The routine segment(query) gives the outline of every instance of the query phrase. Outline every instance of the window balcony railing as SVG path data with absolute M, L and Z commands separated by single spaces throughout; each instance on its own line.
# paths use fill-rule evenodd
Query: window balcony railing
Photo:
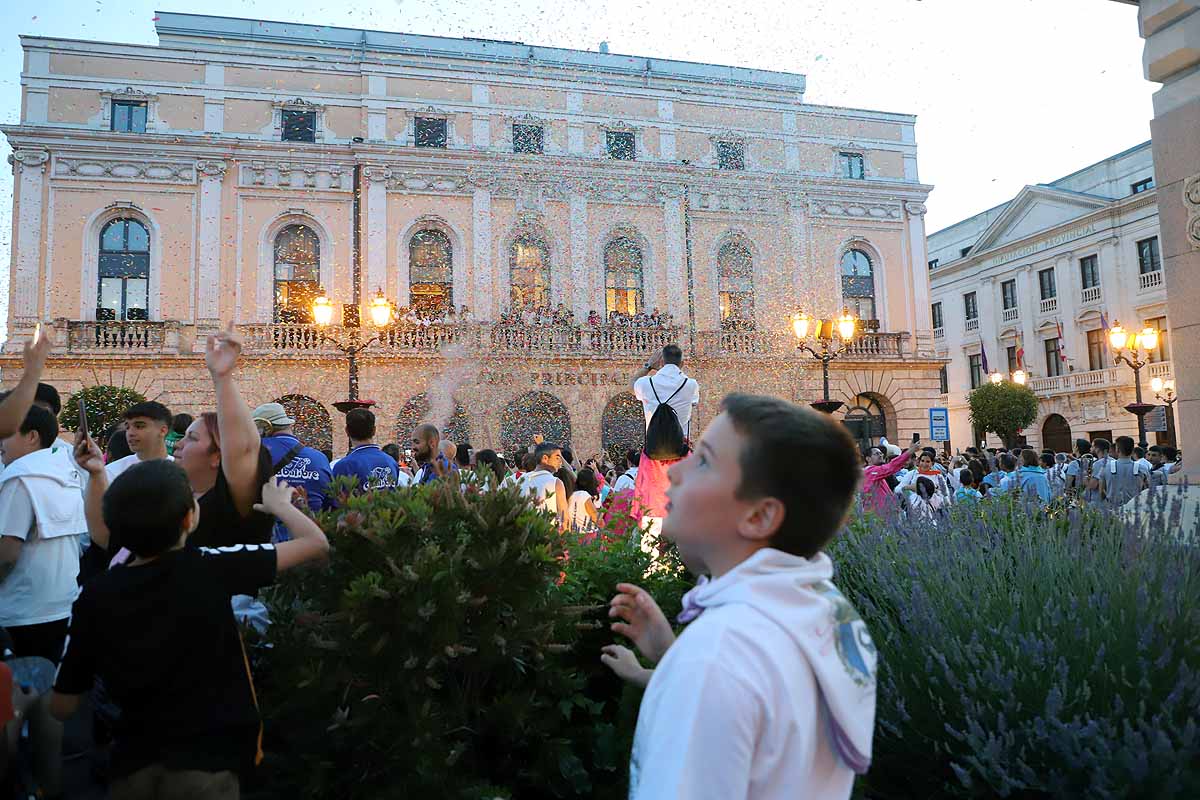
M 776 358 L 796 354 L 798 341 L 789 333 L 770 331 L 709 331 L 697 333 L 694 355 L 710 357 L 735 355 L 740 356 L 768 356 Z M 907 332 L 887 333 L 868 332 L 857 335 L 843 350 L 843 358 L 860 360 L 895 359 L 914 357 L 911 335 Z
M 73 353 L 104 353 L 155 354 L 166 352 L 168 322 L 156 322 L 74 321 L 67 324 L 67 351 Z M 170 323 L 176 332 L 178 324 Z
M 1039 313 L 1044 314 L 1048 314 L 1056 312 L 1058 307 L 1057 298 L 1056 296 L 1040 300 Z
M 1133 388 L 1133 371 L 1124 365 L 1117 365 L 1101 369 L 1066 373 L 1060 376 L 1031 378 L 1028 385 L 1037 395 L 1044 396 L 1121 388 Z M 1165 378 L 1171 376 L 1171 362 L 1154 362 L 1140 373 L 1145 385 L 1154 377 Z
M 972 332 L 978 331 L 979 327 L 979 322 L 978 317 L 967 319 L 965 323 L 965 331 L 969 333 Z
M 1139 274 L 1139 292 L 1145 292 L 1155 289 L 1163 285 L 1163 271 L 1161 269 L 1153 271 Z
M 1102 298 L 1102 294 L 1101 287 L 1097 285 L 1092 287 L 1084 288 L 1081 294 L 1081 302 L 1085 304 L 1096 303 L 1100 302 Z
M 944 339 L 944 327 L 937 327 L 933 329 L 933 334 L 935 339 Z
M 1002 322 L 1011 322 L 1019 319 L 1019 307 L 1015 307 L 1003 309 L 1002 316 Z

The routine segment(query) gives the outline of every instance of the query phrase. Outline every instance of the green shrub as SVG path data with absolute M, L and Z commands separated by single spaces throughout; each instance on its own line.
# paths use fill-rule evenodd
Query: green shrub
M 110 428 L 122 420 L 124 412 L 134 405 L 147 400 L 144 396 L 131 388 L 103 385 L 98 385 L 84 388 L 68 397 L 64 403 L 59 418 L 59 424 L 64 430 L 77 431 L 79 418 L 79 398 L 83 398 L 86 406 L 89 430 L 93 437 L 99 437 Z

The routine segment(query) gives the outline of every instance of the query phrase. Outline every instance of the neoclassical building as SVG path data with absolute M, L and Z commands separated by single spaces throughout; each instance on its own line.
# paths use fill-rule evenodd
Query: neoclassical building
M 37 321 L 52 327 L 58 339 L 48 376 L 66 392 L 96 382 L 131 386 L 183 412 L 212 407 L 202 354 L 204 337 L 223 323 L 237 324 L 248 342 L 243 390 L 251 404 L 280 398 L 302 415 L 312 440 L 345 444 L 332 404 L 347 397 L 349 361 L 337 345 L 376 339 L 356 358 L 361 397 L 376 400 L 384 440 L 407 439 L 412 422 L 432 418 L 478 447 L 511 448 L 539 429 L 589 452 L 618 446 L 640 428 L 640 412 L 627 393 L 630 376 L 653 350 L 676 340 L 703 389 L 697 424 L 712 419 L 722 394 L 735 389 L 775 393 L 804 403 L 820 397 L 820 368 L 790 340 L 788 317 L 798 308 L 824 318 L 847 306 L 864 320 L 861 333 L 833 367 L 831 393 L 874 436 L 928 431 L 927 409 L 938 397 L 939 367 L 929 322 L 923 202 L 931 188 L 918 182 L 913 115 L 806 105 L 802 75 L 475 39 L 458 39 L 160 12 L 157 47 L 24 36 L 21 122 L 2 128 L 13 148 L 14 205 L 7 368 Z M 378 331 L 371 322 L 370 305 L 379 295 L 410 314 Z M 312 303 L 323 294 L 334 304 L 334 326 L 315 326 Z
M 1115 360 L 1105 329 L 1119 323 L 1129 331 L 1149 326 L 1161 331 L 1156 349 L 1144 354 L 1150 363 L 1140 372 L 1144 402 L 1156 403 L 1152 379 L 1172 379 L 1171 344 L 1151 144 L 1147 142 L 1047 184 L 1028 185 L 1010 201 L 929 235 L 928 247 L 932 302 L 931 316 L 938 353 L 949 361 L 942 387 L 950 416 L 952 444 L 961 449 L 984 439 L 969 423 L 967 393 L 997 371 L 1007 378 L 1019 368 L 1029 374 L 1028 384 L 1039 397 L 1039 418 L 1024 434 L 1031 445 L 1069 452 L 1072 439 L 1129 435 L 1137 439 L 1137 420 L 1124 408 L 1135 401 L 1134 370 Z M 1175 419 L 1167 414 L 1168 430 L 1147 435 L 1149 443 L 1172 443 L 1176 440 Z

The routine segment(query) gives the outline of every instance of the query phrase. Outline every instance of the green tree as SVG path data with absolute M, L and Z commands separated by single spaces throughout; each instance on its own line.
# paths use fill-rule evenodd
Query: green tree
M 1026 386 L 1007 382 L 988 383 L 972 391 L 968 396 L 971 423 L 978 429 L 996 433 L 1008 448 L 1014 446 L 1018 432 L 1032 424 L 1036 419 L 1038 405 L 1036 395 Z
M 95 437 L 101 434 L 120 421 L 125 411 L 137 403 L 145 401 L 145 397 L 133 389 L 106 385 L 98 385 L 85 388 L 71 395 L 64 404 L 59 417 L 60 426 L 64 429 L 73 431 L 78 429 L 78 418 L 79 398 L 83 398 L 86 408 L 89 431 Z

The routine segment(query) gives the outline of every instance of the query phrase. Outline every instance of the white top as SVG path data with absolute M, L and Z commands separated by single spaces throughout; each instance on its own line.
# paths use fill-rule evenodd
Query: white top
M 129 455 L 121 458 L 106 465 L 105 470 L 110 484 L 120 475 L 136 464 L 142 461 L 138 454 L 132 453 Z M 168 455 L 164 458 L 169 461 L 174 461 L 173 456 Z
M 535 504 L 539 509 L 556 514 L 558 513 L 556 492 L 557 477 L 552 473 L 540 469 L 524 474 L 518 484 L 522 492 L 535 500 Z
M 0 584 L 0 626 L 13 627 L 51 622 L 68 618 L 79 591 L 77 581 L 81 551 L 80 536 L 57 536 L 45 539 L 39 532 L 29 491 L 21 480 L 10 480 L 0 486 L 0 535 L 17 537 L 23 541 L 20 554 L 11 572 Z
M 617 493 L 626 490 L 634 490 L 636 483 L 637 467 L 633 466 L 616 478 L 613 484 L 613 493 Z
M 698 432 L 693 433 L 689 427 L 692 408 L 699 403 L 699 388 L 696 379 L 688 378 L 677 365 L 667 364 L 660 369 L 652 376 L 648 375 L 640 378 L 634 383 L 634 395 L 642 402 L 647 426 L 659 403 L 655 398 L 655 393 L 664 403 L 678 388 L 679 392 L 671 399 L 669 404 L 675 411 L 685 436 L 690 440 L 697 438 Z M 653 380 L 653 390 L 650 384 Z
M 586 503 L 594 498 L 587 491 L 577 490 L 568 498 L 567 523 L 573 531 L 580 532 L 592 530 L 596 527 L 586 510 Z
M 1148 478 L 1153 470 L 1153 466 L 1149 460 L 1143 457 L 1135 461 L 1135 471 L 1146 476 Z

